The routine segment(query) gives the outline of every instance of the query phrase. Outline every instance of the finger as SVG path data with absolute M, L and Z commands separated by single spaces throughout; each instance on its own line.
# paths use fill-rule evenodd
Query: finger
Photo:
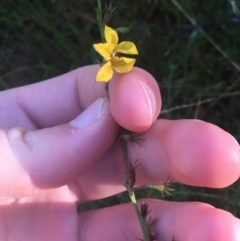
M 131 150 L 130 157 L 133 161 L 136 157 L 136 152 L 140 151 L 141 158 L 143 161 L 145 176 L 144 181 L 149 181 L 160 176 L 166 180 L 169 176 L 172 180 L 191 185 L 218 188 L 225 187 L 231 184 L 239 178 L 240 170 L 240 150 L 239 145 L 235 139 L 227 132 L 212 124 L 197 120 L 183 120 L 173 121 L 163 120 L 156 123 L 150 131 L 146 133 L 145 138 L 151 140 L 143 142 L 142 147 L 136 147 Z M 149 151 L 145 154 L 140 150 L 147 148 Z M 155 152 L 151 152 L 152 147 L 155 143 Z
M 152 124 L 155 121 L 159 114 L 161 106 L 161 100 L 160 96 L 159 89 L 156 82 L 150 74 L 145 71 L 141 69 L 135 68 L 133 72 L 132 70 L 127 76 L 118 74 L 116 74 L 114 79 L 110 83 L 110 94 L 111 112 L 113 116 L 120 126 L 124 127 L 126 129 L 136 132 L 146 131 Z
M 140 141 L 140 145 L 128 143 L 128 156 L 133 165 L 139 165 L 136 170 L 136 185 L 145 185 L 153 183 L 162 183 L 167 181 L 172 181 L 184 183 L 190 185 L 217 188 L 225 187 L 231 184 L 239 178 L 240 170 L 240 155 L 239 146 L 235 139 L 228 133 L 216 126 L 202 121 L 192 120 L 181 120 L 175 121 L 161 120 L 157 120 L 145 134 L 141 136 L 144 140 Z M 125 172 L 123 161 L 123 154 L 119 143 L 116 143 L 100 162 L 96 163 L 94 167 L 81 177 L 80 190 L 81 188 L 81 196 L 88 200 L 105 197 L 115 194 L 124 190 Z
M 1 220 L 0 224 L 1 236 L 1 240 L 22 241 L 28 240 L 43 241 L 41 240 L 75 241 L 79 240 L 78 237 L 78 217 L 75 202 L 66 202 L 57 200 L 54 202 L 50 202 L 44 198 L 47 197 L 43 197 L 38 200 L 30 200 L 30 198 L 22 198 L 6 204 L 4 205 L 0 205 L 0 210 Z
M 157 223 L 152 227 L 153 234 L 157 234 L 157 240 L 172 240 L 172 239 L 180 241 L 200 241 L 204 240 L 209 241 L 237 241 L 240 237 L 240 221 L 228 212 L 218 209 L 216 209 L 209 205 L 201 203 L 174 203 L 155 200 L 144 201 L 149 205 L 151 220 L 158 219 Z M 114 241 L 144 239 L 140 227 L 140 226 L 133 208 L 131 204 L 127 204 L 79 214 L 79 219 L 80 240 L 90 241 L 91 240 L 116 240 Z M 83 222 L 84 224 L 84 229 L 80 227 Z
M 77 69 L 71 72 L 54 78 L 50 80 L 27 86 L 6 91 L 0 94 L 0 103 L 3 110 L 0 117 L 1 123 L 1 128 L 11 128 L 17 126 L 34 129 L 49 127 L 62 124 L 70 121 L 97 99 L 100 97 L 107 97 L 104 83 L 95 81 L 99 68 L 98 64 Z M 142 69 L 134 68 L 129 74 L 115 74 L 110 83 L 109 93 L 111 100 L 111 110 L 116 121 L 124 127 L 136 131 L 142 131 L 148 129 L 153 122 L 157 117 L 159 113 L 161 105 L 160 95 L 158 87 L 153 77 Z M 12 112 L 9 113 L 10 106 Z
M 47 128 L 35 131 L 27 131 L 17 128 L 12 129 L 6 132 L 0 131 L 1 149 L 0 176 L 0 192 L 6 196 L 27 195 L 31 195 L 33 187 L 44 188 L 49 188 L 62 186 L 76 179 L 80 176 L 97 161 L 103 156 L 117 138 L 118 126 L 110 113 L 108 98 L 100 98 L 90 106 L 80 115 L 75 119 L 69 123 L 51 128 Z

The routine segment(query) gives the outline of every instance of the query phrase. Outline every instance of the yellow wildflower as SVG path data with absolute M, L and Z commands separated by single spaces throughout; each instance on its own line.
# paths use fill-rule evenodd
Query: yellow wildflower
M 105 26 L 104 33 L 106 41 L 106 43 L 102 43 L 96 44 L 93 45 L 95 49 L 104 59 L 104 64 L 99 71 L 96 78 L 97 81 L 102 81 L 107 82 L 112 78 L 113 74 L 113 68 L 116 72 L 121 73 L 126 73 L 130 71 L 131 71 L 136 60 L 132 58 L 123 57 L 119 57 L 118 58 L 117 53 L 129 54 L 138 54 L 138 53 L 137 49 L 134 43 L 128 41 L 124 41 L 118 44 L 118 35 L 116 31 L 111 28 L 107 26 Z

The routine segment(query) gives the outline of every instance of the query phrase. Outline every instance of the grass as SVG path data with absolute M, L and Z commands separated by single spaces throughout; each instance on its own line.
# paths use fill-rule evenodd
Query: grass
M 137 65 L 149 71 L 157 80 L 161 89 L 163 100 L 163 111 L 159 118 L 177 119 L 188 118 L 196 118 L 216 124 L 233 135 L 240 142 L 240 124 L 239 120 L 240 112 L 240 76 L 238 66 L 240 62 L 240 49 L 239 45 L 240 33 L 240 16 L 238 10 L 240 6 L 239 2 L 226 0 L 167 0 L 132 0 L 130 5 L 128 0 L 116 0 L 112 3 L 117 6 L 117 13 L 111 21 L 111 26 L 116 27 L 134 24 L 131 34 L 125 37 L 136 43 L 140 54 L 137 60 Z M 15 0 L 9 0 L 0 2 L 0 63 L 0 90 L 37 82 L 64 73 L 80 66 L 96 63 L 97 55 L 93 50 L 92 43 L 100 42 L 100 37 L 95 12 L 96 0 L 85 1 L 73 0 L 66 1 L 56 0 L 41 1 Z M 240 194 L 239 181 L 228 188 L 221 190 L 191 187 L 178 184 L 173 185 L 176 190 L 173 196 L 166 199 L 182 201 L 195 200 L 207 202 L 219 207 L 230 211 L 240 218 Z M 124 202 L 128 199 L 123 195 L 119 195 L 112 198 L 101 201 L 96 207 L 115 204 L 119 202 Z M 159 193 L 147 191 L 138 193 L 142 196 L 159 197 Z M 181 4 L 184 12 L 178 7 L 175 3 Z M 197 25 L 189 21 L 194 20 Z M 178 105 L 177 109 L 170 110 Z

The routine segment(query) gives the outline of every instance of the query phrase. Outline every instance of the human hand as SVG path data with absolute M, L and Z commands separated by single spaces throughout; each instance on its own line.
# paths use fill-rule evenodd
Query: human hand
M 175 181 L 191 185 L 217 188 L 229 185 L 239 178 L 240 154 L 238 143 L 227 133 L 214 125 L 195 120 L 180 120 L 176 121 L 162 120 L 155 121 L 159 113 L 161 102 L 157 86 L 153 78 L 146 72 L 137 68 L 125 75 L 116 75 L 109 85 L 110 104 L 107 97 L 103 84 L 94 82 L 99 66 L 88 66 L 37 84 L 5 91 L 0 93 L 0 157 L 0 234 L 1 240 L 79 240 L 84 241 L 107 240 L 132 240 L 143 237 L 131 203 L 84 213 L 77 213 L 76 204 L 108 196 L 123 191 L 124 170 L 121 149 L 117 140 L 119 124 L 135 132 L 146 131 L 141 147 L 129 145 L 129 160 L 138 160 L 142 163 L 137 170 L 137 185 L 164 182 L 169 177 Z M 203 203 L 176 203 L 157 200 L 146 200 L 150 207 L 152 218 L 159 218 L 154 227 L 159 240 L 172 240 L 173 234 L 177 241 L 227 241 L 236 241 L 240 239 L 240 221 L 229 213 Z

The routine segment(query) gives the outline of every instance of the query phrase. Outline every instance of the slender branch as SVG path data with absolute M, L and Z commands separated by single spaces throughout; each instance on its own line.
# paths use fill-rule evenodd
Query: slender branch
M 121 136 L 121 133 L 119 137 L 120 140 L 122 149 L 125 168 L 125 186 L 128 192 L 131 201 L 135 211 L 141 227 L 143 234 L 144 240 L 142 241 L 151 241 L 155 240 L 157 236 L 151 234 L 151 229 L 152 225 L 157 221 L 155 220 L 153 221 L 148 223 L 146 219 L 147 212 L 145 216 L 143 216 L 137 204 L 136 196 L 135 195 L 134 190 L 135 178 L 136 174 L 135 173 L 136 167 L 133 167 L 131 163 L 128 158 L 127 147 L 127 141 L 123 136 L 127 137 L 126 136 L 126 135 Z M 102 41 L 104 43 L 106 42 L 104 34 L 104 26 L 105 24 L 104 19 L 102 15 L 102 11 L 101 0 L 97 0 L 98 6 L 96 9 L 98 22 Z M 110 4 L 111 14 L 107 17 L 109 18 L 115 9 L 115 7 L 113 10 Z M 108 82 L 105 87 L 108 93 Z M 127 136 L 130 136 L 129 132 L 127 131 Z M 122 127 L 122 131 L 126 132 Z M 106 19 L 105 17 L 105 21 L 107 21 Z
M 101 38 L 101 39 L 103 43 L 106 42 L 104 34 L 104 27 L 102 13 L 101 0 L 97 0 L 98 4 L 98 8 L 96 9 L 97 13 L 97 18 L 100 32 Z
M 240 15 L 240 11 L 237 6 L 234 0 L 229 0 L 230 3 L 232 7 L 233 11 L 234 14 L 239 15 Z
M 143 218 L 140 211 L 138 206 L 137 203 L 134 191 L 133 190 L 128 190 L 129 195 L 135 211 L 139 220 L 141 228 L 142 228 L 143 233 L 144 237 L 144 241 L 151 241 L 150 238 L 149 232 L 150 233 L 149 227 L 145 220 Z M 132 191 L 132 194 L 131 192 Z
M 105 43 L 106 41 L 104 33 L 104 26 L 105 28 L 103 21 L 102 11 L 101 0 L 97 0 L 98 4 L 98 7 L 96 8 L 97 16 L 98 23 L 100 32 L 101 38 L 102 43 Z M 105 88 L 107 92 L 109 98 L 109 94 L 108 90 L 109 86 L 109 82 L 108 81 L 105 85 Z
M 192 24 L 198 27 L 199 32 L 201 32 L 204 37 L 222 54 L 231 64 L 239 73 L 240 71 L 240 66 L 228 56 L 226 52 L 218 45 L 216 41 L 207 34 L 198 24 L 195 19 L 192 18 L 178 2 L 179 1 L 173 0 L 170 1 L 185 15 L 185 16 Z
M 125 139 L 120 137 L 120 139 L 123 155 L 125 168 L 126 174 L 125 186 L 127 190 L 131 201 L 137 216 L 143 233 L 144 239 L 144 241 L 151 241 L 150 236 L 150 229 L 148 224 L 144 218 L 143 218 L 138 206 L 137 203 L 133 187 L 135 180 L 133 180 L 131 179 L 133 178 L 135 179 L 135 176 L 134 177 L 130 176 L 130 172 L 133 171 L 135 175 L 135 170 L 129 170 L 132 169 L 130 162 L 128 159 L 127 146 L 127 144 Z
M 221 95 L 218 97 L 205 99 L 205 100 L 200 101 L 188 104 L 185 104 L 173 107 L 174 108 L 165 109 L 161 111 L 160 115 L 175 111 L 181 109 L 189 108 L 192 107 L 200 105 L 206 103 L 212 102 L 222 98 L 227 98 L 225 97 L 240 95 L 240 91 L 236 91 L 234 92 L 226 93 Z

